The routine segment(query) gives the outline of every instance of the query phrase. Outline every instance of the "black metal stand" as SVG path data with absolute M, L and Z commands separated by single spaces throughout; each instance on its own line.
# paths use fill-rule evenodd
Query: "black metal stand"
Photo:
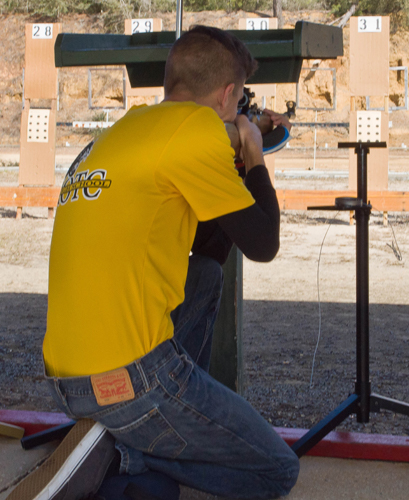
M 370 148 L 381 148 L 386 147 L 386 143 L 347 143 L 338 143 L 338 148 L 354 148 L 357 155 L 357 198 L 337 198 L 335 206 L 325 207 L 308 207 L 308 209 L 321 210 L 354 210 L 356 222 L 356 363 L 357 369 L 355 387 L 355 393 L 351 395 L 339 406 L 325 418 L 316 425 L 292 446 L 293 451 L 300 457 L 306 453 L 331 431 L 351 414 L 356 414 L 358 423 L 367 423 L 371 412 L 378 412 L 383 409 L 409 416 L 409 404 L 371 393 L 371 387 L 369 375 L 369 247 L 368 228 L 371 206 L 367 199 L 367 157 Z

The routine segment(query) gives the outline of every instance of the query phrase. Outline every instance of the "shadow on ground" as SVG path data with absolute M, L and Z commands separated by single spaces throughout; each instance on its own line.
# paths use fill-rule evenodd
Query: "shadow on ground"
M 317 348 L 318 332 L 318 304 L 309 302 L 261 301 L 244 301 L 243 336 L 245 396 L 272 425 L 279 427 L 310 428 L 335 408 L 353 392 L 356 370 L 355 303 L 321 303 L 321 335 Z M 2 388 L 0 407 L 6 409 L 57 411 L 43 380 L 41 348 L 46 327 L 47 295 L 41 294 L 0 293 L 0 383 Z M 372 390 L 387 397 L 409 402 L 409 305 L 371 304 L 370 309 L 370 350 Z M 348 418 L 339 428 L 363 432 L 405 435 L 409 432 L 409 418 L 383 411 L 382 414 L 372 414 L 370 424 L 357 424 L 354 418 Z M 314 352 L 315 356 L 312 384 L 311 380 Z

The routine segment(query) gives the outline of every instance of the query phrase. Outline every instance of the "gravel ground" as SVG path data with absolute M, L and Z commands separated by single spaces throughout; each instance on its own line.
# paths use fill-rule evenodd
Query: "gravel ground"
M 349 225 L 346 213 L 332 222 L 325 240 L 320 261 L 320 305 L 317 300 L 317 276 L 320 247 L 329 226 L 324 213 L 283 213 L 280 254 L 270 264 L 257 264 L 244 259 L 244 324 L 245 396 L 274 426 L 310 428 L 354 391 L 355 365 L 355 228 Z M 40 209 L 27 210 L 21 221 L 16 221 L 12 210 L 0 209 L 0 294 L 0 354 L 1 408 L 28 410 L 55 411 L 55 407 L 42 380 L 41 346 L 46 324 L 48 250 L 53 224 Z M 371 304 L 370 308 L 371 372 L 374 393 L 409 402 L 409 387 L 407 383 L 409 372 L 409 310 L 406 290 L 409 276 L 405 257 L 409 252 L 409 229 L 407 216 L 393 215 L 393 228 L 404 260 L 398 261 L 392 247 L 394 243 L 392 229 L 382 226 L 382 216 L 373 214 L 370 227 L 370 276 Z M 372 415 L 369 425 L 357 424 L 354 418 L 349 418 L 338 428 L 365 432 L 407 435 L 409 431 L 409 418 L 382 411 Z M 315 358 L 313 384 L 310 383 L 313 359 L 318 337 L 319 310 L 321 314 L 321 336 Z
M 349 225 L 349 213 L 319 212 L 289 212 L 282 214 L 281 249 L 275 260 L 267 264 L 254 263 L 244 259 L 244 319 L 243 346 L 245 366 L 245 397 L 275 426 L 309 428 L 335 408 L 354 390 L 355 364 L 355 227 Z M 42 380 L 41 345 L 46 325 L 48 257 L 53 221 L 47 218 L 47 208 L 25 209 L 21 220 L 15 220 L 15 209 L 0 208 L 0 382 L 3 389 L 0 398 L 0 408 L 55 411 L 55 407 Z M 409 218 L 406 213 L 389 215 L 389 228 L 382 225 L 382 214 L 374 210 L 370 223 L 370 346 L 372 389 L 382 395 L 409 402 L 409 330 L 408 267 L 406 261 L 409 250 Z M 347 189 L 347 177 L 324 171 L 297 176 L 289 169 L 279 169 L 276 176 L 276 187 L 282 189 Z M 357 424 L 354 418 L 348 418 L 338 428 L 351 430 L 404 435 L 409 433 L 409 418 L 384 412 L 372 415 L 369 425 Z M 16 185 L 18 175 L 14 168 L 0 170 L 0 185 Z M 405 191 L 409 190 L 409 181 L 405 176 L 390 180 L 390 190 Z M 60 171 L 56 180 L 58 185 L 64 176 Z M 403 259 L 398 261 L 398 249 Z M 311 384 L 313 361 L 314 371 Z
M 310 428 L 334 409 L 353 392 L 356 373 L 355 228 L 349 225 L 345 215 L 340 219 L 333 220 L 331 226 L 317 214 L 307 215 L 288 214 L 283 217 L 281 250 L 277 258 L 265 267 L 245 261 L 244 304 L 244 341 L 246 385 L 246 397 L 274 426 Z M 409 387 L 407 383 L 409 372 L 409 310 L 406 289 L 409 277 L 406 261 L 409 240 L 408 219 L 400 216 L 393 221 L 394 232 L 404 259 L 399 261 L 393 250 L 393 234 L 390 227 L 383 227 L 380 214 L 372 217 L 370 228 L 370 350 L 372 391 L 384 396 L 409 402 Z M 371 415 L 369 424 L 357 424 L 355 416 L 348 418 L 336 429 L 371 433 L 409 435 L 409 417 L 387 412 Z M 322 250 L 321 245 L 328 229 Z
M 355 362 L 355 228 L 349 224 L 349 215 L 321 212 L 282 213 L 281 248 L 275 260 L 268 264 L 257 264 L 244 259 L 243 349 L 244 359 L 245 396 L 272 425 L 280 427 L 310 428 L 340 404 L 354 390 Z M 26 209 L 21 220 L 15 220 L 15 210 L 0 208 L 0 381 L 1 386 L 0 409 L 58 411 L 47 392 L 42 376 L 41 345 L 46 326 L 48 257 L 53 221 L 47 218 L 47 209 Z M 407 296 L 409 243 L 409 217 L 405 214 L 390 214 L 391 227 L 383 227 L 381 214 L 374 212 L 370 225 L 370 344 L 372 389 L 382 395 L 409 402 L 409 387 L 407 383 L 409 372 L 409 300 Z M 409 417 L 386 412 L 371 415 L 369 424 L 357 424 L 355 417 L 348 417 L 337 429 L 382 434 L 409 435 Z M 182 487 L 181 500 L 213 500 L 217 497 Z M 321 180 L 308 184 L 315 189 L 343 189 L 334 185 L 334 179 Z M 277 179 L 277 187 L 288 188 L 288 178 Z M 291 498 L 304 498 L 302 489 L 290 494 Z M 401 182 L 397 189 L 407 190 L 408 186 Z M 397 245 L 403 259 L 397 260 Z

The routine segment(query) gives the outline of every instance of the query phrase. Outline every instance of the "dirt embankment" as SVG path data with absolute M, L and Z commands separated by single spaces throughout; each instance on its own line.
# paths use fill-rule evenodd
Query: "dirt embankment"
M 20 137 L 20 119 L 22 106 L 24 57 L 25 47 L 24 24 L 35 21 L 26 15 L 0 16 L 0 42 L 2 49 L 0 67 L 0 145 L 5 146 L 18 146 Z M 59 73 L 59 111 L 57 117 L 57 122 L 66 122 L 101 119 L 101 112 L 88 108 L 88 68 L 62 68 Z M 344 31 L 344 56 L 335 60 L 321 61 L 319 68 L 336 68 L 336 91 L 337 109 L 333 111 L 321 111 L 316 114 L 312 111 L 298 110 L 296 122 L 349 122 L 349 29 L 348 24 Z M 332 108 L 334 99 L 332 73 L 328 71 L 302 71 L 300 79 L 299 92 L 300 107 Z M 120 106 L 123 98 L 121 73 L 117 72 L 103 77 L 93 77 L 93 97 L 108 106 Z M 183 23 L 184 29 L 193 24 L 206 24 L 226 29 L 238 29 L 239 19 L 248 15 L 242 11 L 232 13 L 218 12 L 185 13 Z M 101 33 L 105 31 L 102 16 L 71 15 L 60 18 L 64 32 L 87 33 Z M 391 114 L 390 146 L 399 146 L 403 143 L 409 144 L 409 117 L 407 111 L 396 111 Z M 408 66 L 409 32 L 391 34 L 390 47 L 390 66 Z M 285 28 L 292 28 L 299 19 L 325 24 L 331 21 L 331 14 L 324 12 L 284 12 Z M 90 138 L 89 133 L 59 126 L 57 134 L 57 146 L 85 144 Z M 404 79 L 402 71 L 390 71 L 390 106 L 401 106 L 404 102 Z M 275 109 L 282 112 L 286 110 L 285 101 L 296 99 L 296 84 L 278 85 L 276 100 L 273 104 Z M 318 147 L 326 145 L 335 146 L 336 141 L 347 139 L 347 128 L 337 128 L 319 132 Z M 295 146 L 309 146 L 313 143 L 314 129 L 297 127 L 293 132 Z M 163 19 L 163 30 L 175 30 L 175 13 L 158 14 L 154 15 Z M 125 111 L 110 111 L 109 120 L 118 119 Z M 37 102 L 34 106 L 49 106 L 48 102 Z M 272 16 L 272 12 L 263 12 L 261 16 Z M 311 66 L 314 61 L 305 61 L 304 66 Z M 364 108 L 365 104 L 363 98 L 358 104 Z M 371 106 L 377 106 L 376 100 L 371 100 Z M 153 102 L 153 98 L 148 98 L 148 102 Z

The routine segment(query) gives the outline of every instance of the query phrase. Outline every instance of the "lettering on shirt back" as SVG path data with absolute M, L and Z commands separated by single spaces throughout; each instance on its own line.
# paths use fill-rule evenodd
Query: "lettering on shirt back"
M 91 152 L 94 142 L 91 142 L 78 156 L 71 166 L 64 180 L 62 188 L 60 193 L 58 205 L 65 205 L 68 201 L 73 202 L 77 201 L 79 198 L 79 192 L 82 192 L 83 198 L 86 200 L 97 200 L 101 194 L 103 189 L 111 187 L 112 181 L 106 178 L 107 174 L 107 170 L 103 169 L 97 169 L 90 172 L 89 170 L 78 172 L 77 171 L 81 163 L 85 161 Z

